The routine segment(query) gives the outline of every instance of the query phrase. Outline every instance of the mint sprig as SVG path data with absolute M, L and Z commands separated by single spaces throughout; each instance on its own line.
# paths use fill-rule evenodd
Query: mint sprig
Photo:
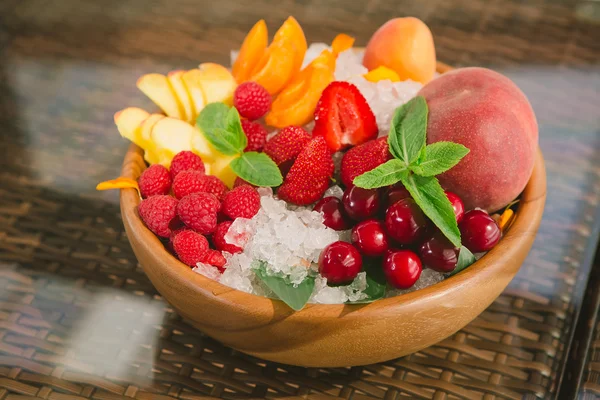
M 230 161 L 230 166 L 235 174 L 244 180 L 256 186 L 268 186 L 273 187 L 281 185 L 283 178 L 277 165 L 264 153 L 252 152 L 243 152 L 247 145 L 247 138 L 242 128 L 239 113 L 234 107 L 230 107 L 223 103 L 209 103 L 201 112 L 196 121 L 196 125 L 212 146 L 221 153 L 228 156 L 239 156 Z
M 269 288 L 277 297 L 295 311 L 301 310 L 306 304 L 312 294 L 315 284 L 315 278 L 311 276 L 307 276 L 303 281 L 298 284 L 291 283 L 289 277 L 279 273 L 269 273 L 266 267 L 266 263 L 258 260 L 253 266 L 257 278 L 261 280 L 263 284 Z
M 435 176 L 448 170 L 456 165 L 470 151 L 465 146 L 451 142 L 438 142 L 426 146 L 426 138 L 428 115 L 428 108 L 425 98 L 421 96 L 417 96 L 396 110 L 393 117 L 388 138 L 389 151 L 395 158 L 355 178 L 353 182 L 356 186 L 364 188 L 374 188 L 388 186 L 401 181 L 423 212 L 455 246 L 460 247 L 461 243 L 460 232 L 458 228 L 452 206 Z

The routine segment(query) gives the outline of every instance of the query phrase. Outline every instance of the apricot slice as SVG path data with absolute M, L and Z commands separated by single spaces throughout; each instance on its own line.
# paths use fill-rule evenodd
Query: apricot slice
M 152 73 L 150 74 L 146 74 L 139 78 L 136 85 L 143 93 L 159 107 L 163 110 L 167 116 L 181 119 L 185 118 L 183 108 L 179 101 L 173 88 L 166 76 L 156 73 Z
M 336 55 L 342 52 L 351 48 L 355 42 L 354 38 L 346 34 L 341 33 L 336 36 L 332 42 L 332 45 L 331 45 L 333 53 Z
M 373 70 L 372 70 L 362 76 L 366 79 L 371 82 L 377 82 L 381 80 L 389 80 L 393 82 L 401 81 L 399 75 L 393 70 L 384 66 L 380 66 Z
M 303 30 L 296 19 L 290 15 L 284 22 L 275 34 L 271 45 L 277 46 L 281 43 L 286 43 L 293 52 L 294 54 L 294 60 L 293 75 L 301 69 L 307 49 L 307 42 Z
M 380 66 L 384 66 L 393 70 L 399 75 L 400 80 L 406 80 L 410 79 L 425 84 L 433 78 L 436 66 L 436 54 L 432 34 L 426 24 L 414 17 L 394 18 L 387 22 L 376 31 L 368 42 L 363 59 L 363 64 L 367 69 L 372 70 Z
M 264 87 L 272 95 L 276 94 L 286 85 L 297 70 L 294 70 L 295 60 L 288 47 L 284 44 L 270 45 L 266 52 L 249 79 L 258 83 Z
M 334 74 L 335 68 L 335 56 L 330 50 L 325 50 L 303 70 L 297 76 L 277 97 L 272 105 L 271 112 L 266 116 L 265 120 L 268 125 L 280 128 L 291 125 L 304 125 L 312 119 L 314 111 L 322 92 L 335 78 Z
M 241 47 L 237 58 L 232 67 L 232 73 L 237 82 L 242 82 L 246 81 L 252 71 L 266 51 L 268 43 L 268 30 L 265 21 L 262 19 L 255 24 L 246 36 Z

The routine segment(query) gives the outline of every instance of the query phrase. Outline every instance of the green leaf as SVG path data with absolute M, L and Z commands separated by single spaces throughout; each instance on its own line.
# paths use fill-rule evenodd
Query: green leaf
M 455 246 L 459 247 L 461 244 L 460 232 L 458 228 L 454 212 L 451 204 L 444 192 L 436 177 L 425 177 L 412 174 L 408 174 L 402 181 L 402 182 L 411 195 L 414 200 L 424 213 Z
M 266 266 L 264 262 L 260 262 L 260 265 L 255 270 L 256 275 L 269 289 L 273 291 L 278 298 L 284 302 L 291 308 L 296 311 L 301 310 L 307 303 L 313 291 L 315 283 L 314 277 L 308 276 L 299 284 L 294 284 L 290 282 L 288 277 L 285 277 L 281 274 L 269 274 L 266 269 Z
M 425 147 L 424 158 L 418 164 L 411 166 L 411 170 L 416 174 L 423 176 L 434 176 L 442 173 L 452 168 L 465 156 L 469 153 L 469 149 L 460 144 L 451 142 L 436 142 Z
M 368 189 L 382 187 L 391 185 L 401 180 L 403 176 L 407 174 L 407 168 L 403 161 L 396 159 L 392 159 L 383 164 L 380 165 L 372 170 L 368 171 L 357 177 L 353 181 L 354 185 L 359 187 Z
M 230 166 L 235 174 L 244 180 L 256 186 L 268 187 L 274 187 L 282 184 L 283 178 L 280 170 L 273 160 L 264 153 L 251 152 L 247 152 L 231 161 Z
M 452 276 L 458 273 L 466 268 L 476 262 L 476 258 L 475 257 L 470 250 L 463 246 L 460 249 L 458 258 L 456 266 L 454 270 L 446 276 Z
M 206 105 L 197 118 L 196 125 L 215 149 L 225 155 L 236 155 L 243 152 L 247 144 L 247 139 L 241 127 L 241 123 L 236 109 L 229 107 L 223 103 L 211 103 Z
M 382 298 L 385 296 L 386 286 L 386 279 L 382 267 L 381 260 L 366 261 L 363 268 L 366 273 L 367 287 L 363 292 L 369 296 L 364 299 L 352 302 L 347 302 L 347 304 L 366 304 Z
M 390 151 L 394 157 L 402 161 L 407 165 L 414 163 L 417 159 L 422 149 L 426 143 L 427 119 L 428 115 L 428 107 L 424 97 L 417 96 L 395 110 L 390 129 L 388 140 Z

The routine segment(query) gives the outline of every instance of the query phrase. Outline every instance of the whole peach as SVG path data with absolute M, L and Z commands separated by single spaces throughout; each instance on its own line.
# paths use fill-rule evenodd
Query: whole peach
M 489 69 L 472 67 L 457 69 L 444 74 L 423 87 L 418 94 L 424 96 L 429 108 L 427 132 L 427 142 L 449 141 L 463 144 L 471 151 L 453 168 L 438 177 L 442 186 L 460 196 L 468 210 L 477 207 L 490 211 L 497 211 L 516 198 L 524 188 L 531 175 L 538 145 L 538 125 L 532 108 L 525 95 L 509 78 Z
M 410 17 L 391 19 L 383 25 L 374 33 L 366 46 L 363 61 L 363 65 L 370 70 L 383 66 L 387 67 L 397 72 L 401 80 L 409 79 L 423 83 L 429 82 L 433 77 L 436 67 L 436 54 L 432 35 L 427 25 L 418 18 Z

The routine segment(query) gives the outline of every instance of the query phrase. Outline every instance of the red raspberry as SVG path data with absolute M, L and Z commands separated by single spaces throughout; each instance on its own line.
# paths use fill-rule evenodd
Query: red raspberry
M 223 272 L 225 268 L 226 260 L 222 253 L 220 251 L 209 249 L 204 256 L 203 263 L 212 265 L 218 268 L 220 272 Z
M 180 172 L 175 178 L 173 182 L 173 192 L 178 199 L 180 199 L 187 195 L 194 193 L 206 192 L 214 194 L 220 200 L 227 190 L 227 188 L 223 182 L 218 178 L 214 176 L 206 175 L 199 171 L 188 170 Z
M 142 197 L 145 198 L 157 195 L 164 195 L 168 194 L 171 187 L 171 177 L 168 170 L 163 166 L 159 164 L 154 164 L 147 168 L 141 175 L 138 180 L 138 184 Z
M 253 187 L 257 187 L 251 184 L 239 177 L 236 177 L 236 179 L 233 186 L 235 188 L 239 186 L 246 185 L 252 186 Z
M 235 245 L 229 243 L 225 240 L 225 236 L 227 233 L 233 221 L 226 221 L 219 224 L 216 229 L 212 237 L 213 245 L 219 250 L 228 252 L 232 254 L 239 253 L 243 249 Z
M 251 151 L 260 151 L 264 146 L 266 142 L 266 138 L 268 133 L 265 127 L 259 123 L 250 121 L 246 119 L 241 121 L 242 128 L 247 138 L 248 143 L 244 151 L 248 152 Z
M 240 218 L 252 218 L 258 211 L 260 207 L 260 196 L 257 191 L 252 187 L 247 185 L 243 185 L 235 188 L 230 191 L 223 197 L 222 212 L 227 216 L 233 219 Z
M 220 208 L 220 204 L 217 198 L 213 195 L 209 193 L 205 193 L 201 192 L 188 195 L 182 198 L 177 206 L 177 213 L 182 222 L 191 229 L 203 234 L 210 234 L 216 229 L 217 221 L 217 214 Z
M 209 249 L 208 241 L 204 236 L 196 232 L 189 230 L 183 230 L 174 237 L 172 242 L 173 248 L 180 261 L 189 266 L 195 267 L 198 262 L 203 262 Z
M 250 120 L 257 120 L 266 114 L 271 109 L 271 96 L 265 88 L 256 82 L 246 82 L 239 85 L 234 92 L 233 103 L 241 116 Z
M 173 180 L 180 172 L 189 170 L 193 170 L 205 173 L 205 168 L 204 164 L 199 156 L 194 153 L 190 151 L 181 151 L 174 156 L 171 163 L 170 170 L 171 176 Z
M 178 204 L 178 200 L 168 195 L 156 195 L 143 200 L 138 207 L 138 212 L 142 220 L 151 231 L 159 237 L 168 238 L 173 230 L 179 228 L 180 224 L 180 221 L 177 217 L 176 209 Z

